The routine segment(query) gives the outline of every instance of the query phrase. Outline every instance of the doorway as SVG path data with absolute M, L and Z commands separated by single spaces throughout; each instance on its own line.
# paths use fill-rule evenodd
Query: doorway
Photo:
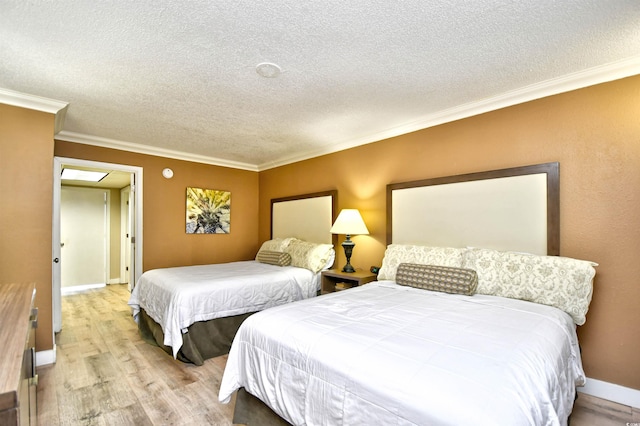
M 123 172 L 129 175 L 128 196 L 128 216 L 127 220 L 130 225 L 126 229 L 128 236 L 128 246 L 126 250 L 129 254 L 128 274 L 127 279 L 130 287 L 139 278 L 142 272 L 142 171 L 141 167 L 60 157 L 54 157 L 53 212 L 52 227 L 53 231 L 52 240 L 52 268 L 53 332 L 57 333 L 62 329 L 61 318 L 62 286 L 62 270 L 61 266 L 64 261 L 63 256 L 61 233 L 61 199 L 62 187 L 61 172 L 66 167 L 88 170 L 98 170 L 112 172 Z M 102 182 L 103 186 L 108 184 Z

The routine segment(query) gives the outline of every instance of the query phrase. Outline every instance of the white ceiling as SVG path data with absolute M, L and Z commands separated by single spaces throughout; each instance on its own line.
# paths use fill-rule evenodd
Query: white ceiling
M 14 91 L 69 103 L 59 139 L 257 170 L 355 146 L 543 96 L 640 73 L 640 0 L 477 0 L 428 0 L 220 1 L 210 0 L 172 1 L 132 0 L 108 1 L 66 0 L 46 1 L 0 0 L 0 89 L 0 102 L 15 95 Z M 259 76 L 255 67 L 264 61 L 278 64 L 283 72 L 273 79 Z

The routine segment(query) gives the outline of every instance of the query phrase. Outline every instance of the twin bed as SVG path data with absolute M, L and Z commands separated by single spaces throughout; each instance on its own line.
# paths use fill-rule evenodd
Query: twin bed
M 329 232 L 335 215 L 336 191 L 329 191 L 272 200 L 272 239 L 263 243 L 254 260 L 217 264 L 157 269 L 144 272 L 134 287 L 129 302 L 142 335 L 151 343 L 156 344 L 179 360 L 200 365 L 207 359 L 228 353 L 231 343 L 240 324 L 253 313 L 275 306 L 317 296 L 320 285 L 320 271 L 331 267 L 335 257 L 333 236 Z
M 218 397 L 228 403 L 237 392 L 234 423 L 330 425 L 376 424 L 413 425 L 436 424 L 567 425 L 577 386 L 585 384 L 575 326 L 583 324 L 591 298 L 595 263 L 559 256 L 559 208 L 558 163 L 540 165 L 392 185 L 387 186 L 387 216 L 388 244 L 376 283 L 264 310 L 248 318 L 239 329 L 230 350 Z

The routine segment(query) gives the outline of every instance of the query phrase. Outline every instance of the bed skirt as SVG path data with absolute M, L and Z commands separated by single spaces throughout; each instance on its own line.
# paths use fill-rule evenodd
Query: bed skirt
M 233 424 L 241 424 L 249 426 L 290 426 L 290 424 L 275 413 L 265 404 L 259 399 L 247 392 L 244 388 L 240 388 L 236 393 L 236 400 L 233 419 Z
M 206 359 L 223 355 L 228 353 L 235 335 L 242 322 L 254 313 L 247 313 L 242 315 L 220 318 L 208 321 L 196 322 L 189 327 L 187 333 L 182 334 L 183 344 L 177 355 L 177 359 L 183 362 L 202 365 Z M 143 339 L 147 342 L 158 346 L 173 357 L 172 348 L 164 345 L 164 335 L 161 326 L 151 318 L 141 308 L 139 316 L 138 328 Z

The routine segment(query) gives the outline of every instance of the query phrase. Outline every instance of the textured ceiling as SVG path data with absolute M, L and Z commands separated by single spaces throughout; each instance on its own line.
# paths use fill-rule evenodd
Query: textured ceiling
M 465 116 L 582 86 L 640 73 L 640 0 L 550 0 L 522 1 L 416 0 L 232 1 L 194 0 L 186 2 L 145 0 L 111 1 L 64 0 L 50 1 L 0 0 L 0 88 L 69 103 L 59 139 L 200 159 L 204 162 L 258 170 L 370 142 Z M 277 77 L 265 78 L 256 73 L 256 64 L 273 61 L 283 70 Z

